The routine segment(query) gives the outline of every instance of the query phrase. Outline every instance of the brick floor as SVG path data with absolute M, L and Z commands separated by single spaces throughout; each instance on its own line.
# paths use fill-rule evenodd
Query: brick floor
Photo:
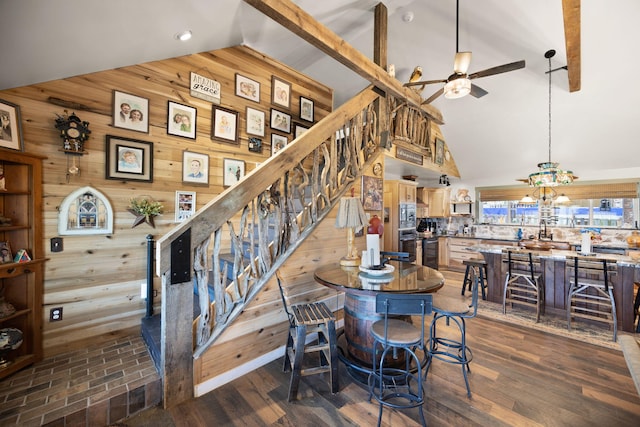
M 141 336 L 130 336 L 115 339 L 92 347 L 67 352 L 47 358 L 0 381 L 0 426 L 18 425 L 23 426 L 104 426 L 161 403 L 161 381 Z

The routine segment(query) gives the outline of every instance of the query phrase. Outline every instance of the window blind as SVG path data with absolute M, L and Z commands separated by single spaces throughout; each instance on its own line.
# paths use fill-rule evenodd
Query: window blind
M 573 200 L 586 199 L 602 199 L 638 198 L 639 193 L 638 189 L 639 181 L 631 182 L 606 183 L 598 184 L 573 184 L 565 186 L 554 187 L 553 189 L 559 197 L 562 193 Z M 478 200 L 483 202 L 488 201 L 513 201 L 522 199 L 526 194 L 534 198 L 534 189 L 540 194 L 542 194 L 543 188 L 537 188 L 524 186 L 502 187 L 481 187 L 477 188 Z

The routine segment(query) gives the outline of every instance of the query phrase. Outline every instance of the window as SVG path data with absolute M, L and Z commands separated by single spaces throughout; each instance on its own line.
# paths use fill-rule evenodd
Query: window
M 530 204 L 512 200 L 480 201 L 479 223 L 487 224 L 526 225 L 538 225 L 543 218 L 550 225 L 565 227 L 582 227 L 586 226 L 604 228 L 637 228 L 640 217 L 639 198 L 603 198 L 601 199 L 573 199 L 565 204 L 546 203 L 538 202 Z

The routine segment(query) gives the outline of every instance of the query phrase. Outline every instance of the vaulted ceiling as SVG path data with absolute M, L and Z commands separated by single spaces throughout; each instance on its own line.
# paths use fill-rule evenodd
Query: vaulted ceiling
M 335 89 L 336 107 L 369 84 L 365 80 L 240 0 L 111 0 L 107 2 L 79 0 L 1 0 L 0 31 L 3 41 L 0 45 L 0 90 L 86 73 L 241 44 L 248 45 L 307 74 Z M 547 61 L 543 53 L 552 48 L 558 52 L 552 60 L 553 69 L 567 64 L 561 0 L 460 0 L 459 49 L 473 51 L 470 72 L 524 59 L 526 68 L 473 81 L 490 93 L 479 99 L 468 96 L 454 101 L 440 97 L 431 104 L 442 112 L 445 123 L 441 129 L 460 171 L 462 182 L 469 185 L 507 185 L 535 170 L 537 163 L 548 160 L 549 120 Z M 640 97 L 640 88 L 631 79 L 640 62 L 634 50 L 640 31 L 636 21 L 640 14 L 640 3 L 636 0 L 590 0 L 581 2 L 581 90 L 570 92 L 566 70 L 552 73 L 552 118 L 551 123 L 552 159 L 587 180 L 640 176 L 640 123 L 635 103 Z M 395 65 L 396 77 L 404 83 L 415 66 L 421 65 L 425 79 L 442 79 L 451 74 L 456 46 L 456 0 L 388 0 L 388 62 Z M 293 2 L 370 58 L 373 54 L 373 11 L 377 0 L 301 0 Z M 184 29 L 192 29 L 194 37 L 187 43 L 178 42 L 173 35 Z M 423 98 L 427 98 L 440 87 L 432 84 L 424 89 Z

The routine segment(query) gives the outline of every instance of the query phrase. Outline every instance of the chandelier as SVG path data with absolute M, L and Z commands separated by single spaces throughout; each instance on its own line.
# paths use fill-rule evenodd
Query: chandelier
M 552 49 L 544 53 L 549 62 L 549 70 L 547 73 L 549 76 L 549 106 L 548 121 L 549 125 L 548 154 L 549 158 L 547 162 L 543 162 L 538 164 L 539 171 L 529 174 L 528 180 L 530 187 L 553 187 L 571 184 L 577 177 L 574 176 L 572 171 L 560 169 L 558 166 L 560 164 L 551 161 L 551 72 L 566 68 L 562 67 L 555 70 L 551 70 L 551 58 L 555 55 L 556 51 Z

